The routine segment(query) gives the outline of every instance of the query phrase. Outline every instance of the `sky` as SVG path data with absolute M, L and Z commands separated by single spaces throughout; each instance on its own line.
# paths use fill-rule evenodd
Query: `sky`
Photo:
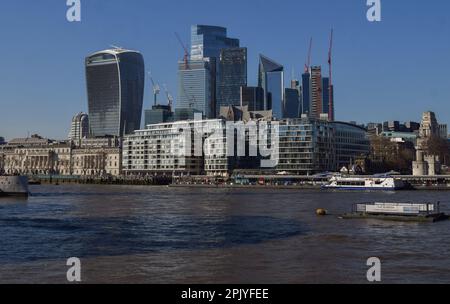
M 260 52 L 284 65 L 286 72 L 286 84 L 290 81 L 292 73 L 298 78 L 303 70 L 308 50 L 309 39 L 313 36 L 312 65 L 322 65 L 327 74 L 327 58 L 330 28 L 334 29 L 334 73 L 336 120 L 364 123 L 393 120 L 408 121 L 420 121 L 422 113 L 430 110 L 435 112 L 440 123 L 450 123 L 450 0 L 421 1 L 415 0 L 382 0 L 382 22 L 368 23 L 366 0 L 224 0 L 81 0 L 81 22 L 70 23 L 66 20 L 67 0 L 2 0 L 0 6 L 0 136 L 10 139 L 36 133 L 48 138 L 65 139 L 68 134 L 72 116 L 81 111 L 88 112 L 83 58 L 92 53 L 115 45 L 140 51 L 144 57 L 146 67 L 160 84 L 166 84 L 173 95 L 177 97 L 177 61 L 183 58 L 183 51 L 175 36 L 176 31 L 189 46 L 191 24 L 219 25 L 228 28 L 228 35 L 241 40 L 241 46 L 248 47 L 248 85 L 256 85 L 258 58 Z M 150 80 L 146 79 L 144 108 L 149 108 L 152 102 Z

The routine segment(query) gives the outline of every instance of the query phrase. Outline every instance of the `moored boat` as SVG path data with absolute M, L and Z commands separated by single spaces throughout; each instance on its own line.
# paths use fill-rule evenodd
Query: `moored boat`
M 379 219 L 384 220 L 405 221 L 428 222 L 435 222 L 449 219 L 448 216 L 440 211 L 440 203 L 401 203 L 379 202 L 373 203 L 365 203 L 355 204 L 351 213 L 349 213 L 342 215 L 342 219 Z
M 0 176 L 0 196 L 21 196 L 25 197 L 29 196 L 28 182 L 28 178 L 25 176 Z
M 322 188 L 325 189 L 344 190 L 348 191 L 352 190 L 373 191 L 393 191 L 402 189 L 406 186 L 402 180 L 386 175 L 361 177 L 355 176 L 356 177 L 336 175 L 330 179 L 329 183 L 323 186 Z

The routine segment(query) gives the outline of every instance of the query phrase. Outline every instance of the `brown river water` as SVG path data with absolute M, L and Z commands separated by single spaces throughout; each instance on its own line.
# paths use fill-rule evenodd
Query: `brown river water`
M 352 204 L 373 201 L 426 202 L 442 202 L 443 211 L 450 212 L 449 192 L 403 191 L 394 193 L 356 192 L 330 192 L 295 190 L 244 189 L 197 189 L 137 186 L 95 186 L 77 185 L 51 186 L 31 186 L 32 195 L 29 199 L 0 198 L 0 283 L 66 283 L 67 259 L 75 256 L 81 259 L 82 281 L 86 283 L 313 283 L 366 283 L 367 262 L 368 257 L 377 257 L 382 261 L 382 283 L 450 283 L 450 221 L 437 223 L 409 223 L 372 220 L 342 220 L 337 216 L 351 210 Z M 331 215 L 324 217 L 316 217 L 316 208 L 326 208 Z

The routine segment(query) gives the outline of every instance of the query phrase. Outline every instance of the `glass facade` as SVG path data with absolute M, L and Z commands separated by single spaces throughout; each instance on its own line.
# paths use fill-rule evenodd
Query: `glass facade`
M 323 79 L 322 77 L 322 110 L 323 108 L 322 112 L 328 114 L 329 112 L 330 93 L 329 84 L 329 79 L 328 77 L 324 77 Z
M 220 107 L 233 105 L 238 107 L 240 104 L 240 88 L 247 85 L 247 48 L 234 48 L 232 49 L 223 49 L 220 55 L 218 73 L 216 118 L 220 111 Z
M 204 58 L 209 57 L 219 58 L 222 49 L 231 48 L 239 48 L 239 39 L 227 38 L 227 29 L 222 27 L 215 26 L 201 25 L 193 25 L 191 28 L 191 60 L 200 60 Z
M 145 126 L 147 126 L 153 124 L 157 124 L 164 123 L 170 121 L 173 117 L 170 106 L 166 105 L 155 105 L 157 106 L 153 106 L 151 110 L 145 110 Z
M 328 123 L 324 121 L 305 119 L 290 119 L 282 122 L 279 128 L 279 150 L 277 171 L 286 172 L 290 174 L 307 175 L 324 172 L 332 170 L 336 167 L 335 158 L 335 144 L 333 136 L 333 128 Z
M 115 136 L 122 136 L 125 134 L 131 134 L 135 130 L 140 129 L 143 101 L 145 73 L 144 62 L 142 55 L 137 52 L 118 49 L 97 52 L 85 59 L 89 115 L 90 135 L 95 137 L 108 135 Z
M 208 60 L 205 60 L 201 60 L 191 61 L 187 69 L 184 62 L 179 62 L 178 77 L 178 101 L 176 105 L 176 109 L 195 109 L 202 112 L 206 117 L 210 117 L 213 115 L 212 111 L 213 107 L 212 106 L 213 98 L 212 100 L 211 75 L 211 66 Z
M 311 91 L 310 86 L 311 88 L 310 79 L 310 74 L 305 72 L 302 76 L 302 114 L 309 115 L 309 114 L 311 110 L 311 101 L 310 103 L 311 97 Z
M 264 110 L 272 110 L 274 117 L 278 119 L 282 119 L 283 114 L 284 94 L 284 67 L 272 60 L 262 55 L 261 54 L 260 59 L 258 81 L 258 85 L 264 89 L 265 95 L 264 106 Z
M 291 119 L 283 120 L 280 125 L 279 148 L 278 163 L 277 170 L 299 175 L 313 174 L 331 171 L 339 171 L 342 167 L 352 165 L 358 157 L 367 155 L 370 151 L 370 142 L 369 142 L 366 129 L 358 126 L 343 122 L 330 122 L 321 120 L 306 118 L 300 119 Z
M 299 91 L 296 89 L 286 88 L 285 91 L 285 100 L 283 114 L 283 118 L 298 118 L 300 117 L 301 109 Z
M 241 87 L 241 106 L 248 106 L 248 110 L 251 111 L 263 111 L 264 109 L 264 90 L 260 87 Z
M 189 72 L 181 72 L 179 78 L 180 93 L 183 99 L 178 107 L 186 107 L 186 104 L 193 103 L 192 96 L 200 99 L 196 104 L 202 104 L 195 108 L 201 110 L 207 118 L 213 118 L 217 116 L 220 110 L 220 105 L 234 104 L 238 105 L 239 101 L 239 89 L 241 85 L 246 85 L 247 69 L 246 65 L 247 59 L 247 50 L 239 48 L 239 39 L 227 38 L 227 29 L 222 27 L 203 25 L 193 25 L 191 28 L 191 63 L 196 63 L 202 61 L 208 61 L 208 66 L 200 69 L 207 69 L 204 73 L 197 71 L 195 78 L 197 78 L 197 82 L 201 82 L 199 89 L 203 90 L 203 93 L 198 93 L 190 92 L 188 83 L 194 81 L 191 79 L 183 79 L 183 77 L 192 78 Z M 203 96 L 207 96 L 207 101 L 204 103 Z M 203 84 L 203 80 L 207 80 L 208 84 Z M 185 95 L 191 96 L 187 99 Z M 184 69 L 180 67 L 180 72 Z M 185 89 L 181 88 L 184 84 Z
M 356 159 L 357 158 L 363 155 L 367 155 L 370 151 L 370 142 L 368 138 L 367 131 L 365 128 L 361 127 L 351 124 L 343 122 L 333 122 L 329 124 L 332 125 L 334 129 L 334 136 L 336 144 L 336 156 L 337 170 L 339 170 L 344 167 L 344 166 L 348 168 L 355 163 Z

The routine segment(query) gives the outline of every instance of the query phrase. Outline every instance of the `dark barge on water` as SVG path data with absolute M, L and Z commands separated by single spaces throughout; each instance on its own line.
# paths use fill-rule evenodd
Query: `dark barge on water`
M 361 203 L 353 205 L 352 212 L 342 215 L 342 219 L 374 219 L 396 221 L 425 222 L 436 222 L 450 219 L 449 216 L 440 211 L 440 203 L 379 203 Z

